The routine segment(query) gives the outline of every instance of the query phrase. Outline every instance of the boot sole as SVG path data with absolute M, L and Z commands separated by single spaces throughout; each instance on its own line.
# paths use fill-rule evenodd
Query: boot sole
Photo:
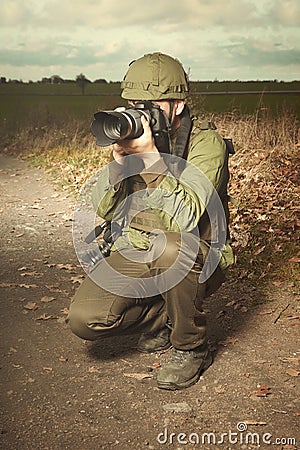
M 203 362 L 203 364 L 200 369 L 196 374 L 195 376 L 183 383 L 178 384 L 172 383 L 166 383 L 157 381 L 157 384 L 158 388 L 168 390 L 178 390 L 187 388 L 197 383 L 199 379 L 203 372 L 209 368 L 212 364 L 213 363 L 213 359 L 212 355 L 208 355 L 210 356 Z

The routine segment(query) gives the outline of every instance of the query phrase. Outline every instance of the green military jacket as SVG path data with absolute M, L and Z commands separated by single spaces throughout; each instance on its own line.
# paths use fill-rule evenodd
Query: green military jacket
M 97 214 L 105 220 L 114 220 L 119 221 L 127 217 L 123 227 L 122 234 L 115 243 L 113 250 L 131 245 L 139 249 L 148 249 L 151 245 L 151 231 L 158 228 L 170 231 L 187 232 L 199 228 L 200 238 L 210 244 L 212 237 L 210 218 L 207 209 L 213 192 L 217 193 L 224 211 L 227 225 L 229 220 L 227 186 L 229 180 L 228 153 L 225 142 L 216 131 L 209 129 L 202 130 L 193 125 L 189 143 L 189 148 L 185 167 L 175 177 L 171 165 L 162 157 L 153 164 L 146 170 L 138 157 L 134 155 L 126 156 L 125 160 L 129 158 L 129 164 L 125 167 L 112 159 L 110 164 L 104 167 L 92 193 L 92 201 Z M 233 254 L 230 244 L 228 232 L 228 238 L 220 251 L 220 265 L 223 270 L 233 263 Z M 138 198 L 132 194 L 140 191 Z

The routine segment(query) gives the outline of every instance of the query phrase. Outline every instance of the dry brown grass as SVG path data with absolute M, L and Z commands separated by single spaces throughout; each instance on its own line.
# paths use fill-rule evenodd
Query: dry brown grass
M 89 125 L 83 121 L 69 120 L 67 122 L 51 123 L 47 125 L 40 126 L 36 124 L 23 128 L 14 136 L 6 136 L 5 145 L 5 151 L 12 153 L 28 161 L 35 167 L 40 167 L 44 169 L 53 176 L 53 180 L 63 188 L 72 193 L 78 193 L 86 180 L 104 165 L 108 162 L 108 158 L 109 150 L 96 147 L 94 138 L 89 131 Z
M 275 117 L 269 114 L 267 110 L 260 109 L 255 115 L 241 116 L 236 113 L 227 113 L 212 117 L 222 137 L 231 137 L 235 143 L 236 154 L 230 158 L 231 178 L 229 194 L 236 199 L 238 205 L 231 204 L 231 226 L 233 242 L 237 257 L 237 263 L 233 271 L 234 276 L 245 279 L 250 283 L 262 283 L 268 280 L 279 283 L 289 280 L 294 284 L 298 278 L 299 256 L 299 193 L 299 125 L 295 116 L 289 113 Z M 19 132 L 17 136 L 7 139 L 6 144 L 7 149 L 29 160 L 36 166 L 40 166 L 52 174 L 55 180 L 65 188 L 78 192 L 85 181 L 108 161 L 109 149 L 98 149 L 90 133 L 88 124 L 81 122 L 71 121 L 67 123 L 40 127 L 36 125 Z
M 238 205 L 231 205 L 232 218 L 231 229 L 237 257 L 237 267 L 240 278 L 247 278 L 248 281 L 263 282 L 265 278 L 279 284 L 288 280 L 292 283 L 299 281 L 299 228 L 300 224 L 299 213 L 300 209 L 299 158 L 300 140 L 299 127 L 296 117 L 288 113 L 282 116 L 273 117 L 269 115 L 267 111 L 261 111 L 254 115 L 240 117 L 228 115 L 219 116 L 217 120 L 219 132 L 224 136 L 231 136 L 234 140 L 236 147 L 236 153 L 230 160 L 231 178 L 229 193 L 238 201 Z

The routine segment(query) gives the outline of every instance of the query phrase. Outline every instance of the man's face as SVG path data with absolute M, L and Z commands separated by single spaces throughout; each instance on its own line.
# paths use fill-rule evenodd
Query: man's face
M 165 100 L 160 100 L 162 101 L 153 101 L 152 103 L 156 104 L 157 105 L 166 113 L 167 117 L 170 117 L 171 106 L 170 102 Z M 172 119 L 173 121 L 173 116 Z
M 184 107 L 184 101 L 182 100 L 173 100 L 173 108 L 171 120 L 170 119 L 171 124 L 178 121 L 176 120 L 181 113 Z M 170 118 L 171 106 L 171 101 L 165 100 L 159 100 L 155 101 L 152 101 L 152 103 L 158 105 L 166 114 L 168 118 Z M 131 106 L 134 106 L 135 104 L 139 102 L 140 101 L 130 101 L 127 103 Z

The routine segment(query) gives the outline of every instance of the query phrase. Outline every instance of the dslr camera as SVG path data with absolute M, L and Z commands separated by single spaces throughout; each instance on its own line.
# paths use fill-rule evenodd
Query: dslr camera
M 156 146 L 160 152 L 170 153 L 170 124 L 167 116 L 163 110 L 157 105 L 149 101 L 140 101 L 122 111 L 115 110 L 109 111 L 101 111 L 94 114 L 94 119 L 91 125 L 91 132 L 96 138 L 96 144 L 100 146 L 107 146 L 126 139 L 128 140 L 140 137 L 143 133 L 143 127 L 141 121 L 142 116 L 146 118 L 150 125 Z
M 89 265 L 93 266 L 97 264 L 101 259 L 109 256 L 113 245 L 115 241 L 122 233 L 122 229 L 120 225 L 116 222 L 104 221 L 101 225 L 97 225 L 85 238 L 85 243 L 90 244 L 96 240 L 100 235 L 104 235 L 101 243 L 99 243 L 97 247 L 91 250 L 84 252 L 81 258 L 83 263 Z

